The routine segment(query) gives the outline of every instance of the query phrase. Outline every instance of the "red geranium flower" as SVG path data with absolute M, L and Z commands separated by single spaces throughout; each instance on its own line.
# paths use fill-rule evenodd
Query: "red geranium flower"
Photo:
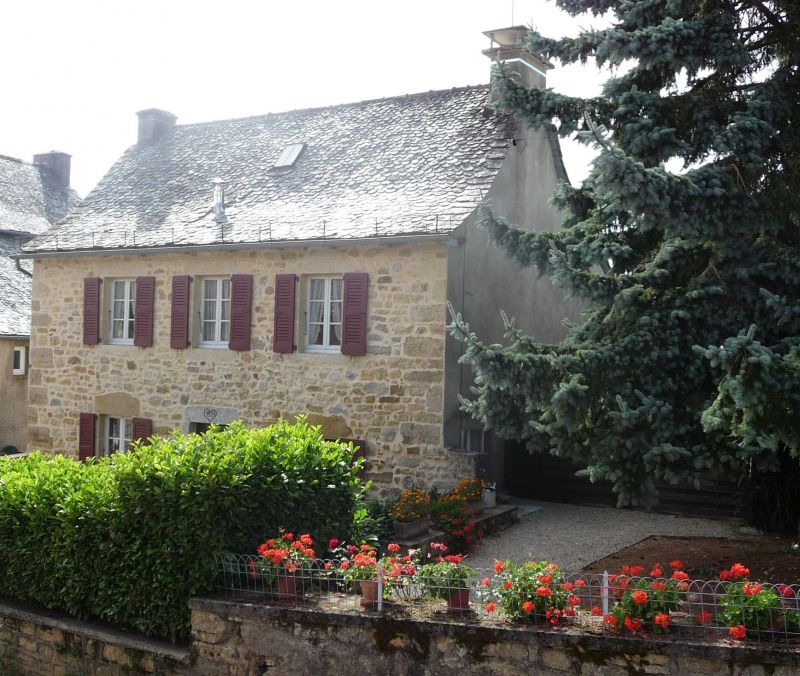
M 506 590 L 510 590 L 513 586 L 513 583 L 509 580 L 505 580 L 504 583 L 504 587 Z
M 654 623 L 660 628 L 664 631 L 666 631 L 670 623 L 670 615 L 666 613 L 657 613 L 654 617 Z
M 681 570 L 675 570 L 672 575 L 672 579 L 677 580 L 687 580 L 689 577 L 687 573 Z
M 735 639 L 745 639 L 747 631 L 745 625 L 738 625 L 729 627 L 729 635 Z
M 618 623 L 617 618 L 613 615 L 609 614 L 604 617 L 604 622 L 608 627 L 612 628 L 616 628 Z
M 663 574 L 663 569 L 661 567 L 657 562 L 653 567 L 650 572 L 650 576 L 653 577 L 663 577 L 664 573 Z
M 401 548 L 399 544 L 393 543 L 391 543 L 387 545 L 387 549 L 388 551 L 393 553 L 397 553 L 401 551 Z
M 496 561 L 494 565 L 494 570 L 496 574 L 500 574 L 505 570 L 506 566 L 505 562 L 500 561 Z
M 666 591 L 667 585 L 666 587 L 666 583 L 658 581 L 653 581 L 651 585 L 651 588 L 655 591 L 662 592 Z
M 601 608 L 597 606 L 593 606 L 591 610 L 591 615 L 594 616 L 601 616 L 602 614 L 602 610 Z
M 328 546 L 330 550 L 336 549 L 337 548 L 339 544 L 339 540 L 338 539 L 334 537 L 329 540 Z
M 697 616 L 697 621 L 702 624 L 710 620 L 711 618 L 711 614 L 707 611 L 701 611 Z
M 496 608 L 496 604 L 494 602 L 490 602 L 486 604 L 485 609 L 488 613 L 492 613 L 494 612 Z
M 526 601 L 522 604 L 522 610 L 527 614 L 528 614 L 532 613 L 535 607 L 533 603 L 530 600 Z
M 670 567 L 674 569 L 680 569 L 684 567 L 683 561 L 679 560 L 674 560 L 670 562 Z
M 646 592 L 642 590 L 638 590 L 633 592 L 632 597 L 634 604 L 639 605 L 646 605 L 648 601 L 648 596 Z

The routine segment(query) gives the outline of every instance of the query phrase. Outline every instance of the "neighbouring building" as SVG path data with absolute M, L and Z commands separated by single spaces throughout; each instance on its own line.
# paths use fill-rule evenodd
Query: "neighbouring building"
M 0 413 L 0 454 L 27 450 L 27 414 L 28 358 L 31 312 L 31 267 L 28 261 L 21 263 L 14 258 L 21 243 L 34 235 L 42 233 L 64 217 L 77 202 L 77 195 L 69 188 L 70 156 L 58 151 L 33 156 L 33 163 L 0 155 Z
M 138 112 L 138 138 L 72 215 L 25 246 L 25 257 L 33 260 L 33 307 L 29 401 L 30 445 L 83 457 L 124 449 L 130 440 L 175 429 L 196 430 L 238 419 L 254 426 L 304 414 L 330 437 L 356 440 L 367 458 L 367 475 L 382 490 L 412 485 L 446 485 L 475 472 L 477 462 L 497 477 L 502 471 L 502 444 L 461 413 L 457 396 L 469 392 L 470 374 L 458 362 L 461 346 L 446 334 L 448 299 L 487 340 L 502 339 L 501 308 L 540 339 L 556 341 L 564 335 L 563 318 L 580 319 L 579 307 L 568 304 L 550 282 L 508 260 L 475 225 L 475 205 L 486 198 L 502 216 L 537 229 L 555 229 L 559 219 L 549 203 L 558 181 L 566 178 L 555 133 L 547 127 L 533 129 L 493 107 L 487 85 L 199 124 L 177 125 L 175 115 L 154 108 Z M 543 87 L 549 65 L 521 50 L 524 27 L 486 33 L 493 40 L 486 56 L 506 58 L 530 85 Z

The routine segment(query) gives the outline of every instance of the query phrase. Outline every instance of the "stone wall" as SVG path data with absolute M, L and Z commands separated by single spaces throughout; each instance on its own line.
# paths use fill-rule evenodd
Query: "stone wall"
M 662 641 L 531 628 L 494 627 L 451 621 L 421 621 L 362 613 L 327 612 L 302 608 L 281 608 L 196 598 L 191 602 L 193 635 L 194 674 L 212 676 L 242 676 L 268 673 L 297 675 L 348 674 L 467 676 L 534 674 L 541 676 L 572 674 L 591 676 L 618 674 L 647 674 L 785 676 L 800 673 L 800 652 L 718 643 Z
M 192 414 L 214 408 L 254 426 L 305 414 L 329 436 L 367 440 L 367 475 L 381 488 L 400 488 L 413 484 L 447 486 L 474 472 L 472 456 L 445 451 L 442 444 L 447 257 L 446 243 L 430 241 L 395 245 L 361 245 L 38 259 L 34 264 L 29 409 L 30 448 L 77 454 L 79 412 L 152 419 L 154 433 L 165 433 L 175 428 L 188 429 Z M 289 272 L 302 275 L 369 272 L 367 356 L 304 353 L 276 354 L 272 349 L 275 274 Z M 208 348 L 170 349 L 171 280 L 173 275 L 212 276 L 246 272 L 254 276 L 251 352 Z M 144 349 L 130 345 L 82 345 L 82 298 L 84 277 L 123 278 L 152 275 L 156 279 L 153 347 Z
M 102 625 L 85 622 L 15 602 L 1 601 L 0 606 L 0 674 L 51 676 L 83 675 L 114 676 L 121 674 L 191 674 L 189 649 L 133 635 Z
M 0 449 L 8 445 L 13 445 L 20 451 L 27 451 L 27 413 L 26 409 L 28 380 L 28 375 L 12 375 L 13 353 L 15 347 L 25 347 L 27 352 L 28 340 L 9 340 L 1 339 L 0 344 L 0 413 Z

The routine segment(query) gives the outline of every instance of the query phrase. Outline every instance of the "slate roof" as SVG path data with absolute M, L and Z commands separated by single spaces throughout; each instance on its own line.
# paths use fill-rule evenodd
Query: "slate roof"
M 31 279 L 16 268 L 15 262 L 10 256 L 16 252 L 16 235 L 0 233 L 0 336 L 26 336 L 30 334 L 31 305 Z M 20 264 L 30 271 L 30 261 L 25 261 Z
M 55 188 L 35 165 L 21 160 L 0 155 L 0 336 L 27 336 L 30 332 L 31 279 L 19 270 L 11 256 L 17 252 L 21 233 L 35 234 L 44 232 L 54 223 L 63 218 L 78 201 L 77 194 L 69 188 Z M 29 270 L 31 263 L 23 261 L 22 266 Z
M 77 204 L 78 198 L 75 192 L 69 188 L 55 189 L 43 179 L 38 167 L 25 161 L 0 155 L 0 231 L 11 231 L 38 234 L 50 228 L 52 224 L 64 218 L 72 207 Z
M 177 126 L 158 141 L 131 146 L 72 215 L 45 235 L 36 237 L 27 248 L 29 252 L 291 240 L 338 239 L 445 232 L 458 226 L 489 188 L 496 175 L 511 137 L 511 117 L 486 109 L 487 85 L 238 119 Z M 225 181 L 226 223 L 216 222 L 212 210 L 213 178 Z M 284 149 L 291 143 L 307 144 L 292 168 L 272 168 Z

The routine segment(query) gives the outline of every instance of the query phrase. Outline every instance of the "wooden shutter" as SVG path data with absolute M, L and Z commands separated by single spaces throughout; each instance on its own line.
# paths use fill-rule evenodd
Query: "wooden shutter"
M 95 437 L 96 433 L 96 422 L 97 416 L 93 413 L 80 413 L 79 428 L 79 459 L 82 461 L 89 457 L 94 456 L 96 443 Z
M 155 277 L 137 277 L 136 279 L 134 327 L 134 345 L 141 347 L 151 347 L 153 344 L 153 326 Z
M 343 297 L 343 320 L 341 353 L 347 355 L 358 356 L 366 354 L 367 305 L 368 291 L 368 273 L 346 273 L 343 277 L 344 292 Z
M 191 277 L 187 275 L 181 275 L 172 277 L 171 315 L 170 342 L 171 347 L 175 349 L 186 349 L 189 345 L 190 296 Z
M 277 274 L 275 284 L 275 295 L 273 345 L 273 351 L 279 353 L 291 353 L 294 349 L 295 298 L 296 280 L 295 274 Z
M 84 278 L 83 319 L 83 344 L 88 345 L 94 345 L 100 343 L 100 293 L 101 279 L 97 277 Z
M 229 349 L 240 351 L 250 350 L 251 334 L 251 321 L 252 289 L 253 275 L 236 274 L 231 276 L 231 315 Z
M 132 441 L 142 440 L 146 443 L 147 439 L 152 436 L 152 421 L 149 419 L 134 417 L 132 420 L 132 435 L 131 437 Z

